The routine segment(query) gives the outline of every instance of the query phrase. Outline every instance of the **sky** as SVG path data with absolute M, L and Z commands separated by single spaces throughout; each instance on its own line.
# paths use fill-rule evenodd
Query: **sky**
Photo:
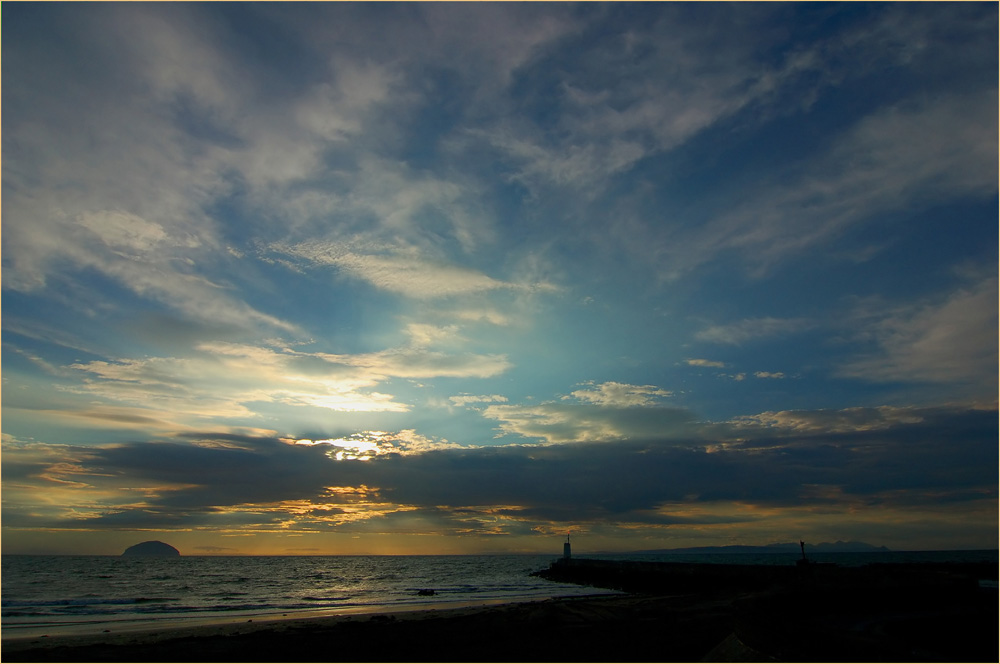
M 851 539 L 902 550 L 998 547 L 998 5 L 994 3 L 4 3 L 2 19 L 2 553 L 118 553 L 140 540 L 165 540 L 186 555 L 560 553 L 567 532 L 577 553 Z

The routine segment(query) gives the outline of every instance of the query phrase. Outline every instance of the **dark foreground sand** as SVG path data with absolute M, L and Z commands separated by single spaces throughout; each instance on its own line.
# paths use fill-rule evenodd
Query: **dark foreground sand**
M 504 662 L 881 661 L 998 662 L 997 592 L 975 583 L 984 570 L 968 575 L 953 572 L 900 574 L 882 570 L 865 574 L 834 572 L 780 580 L 755 578 L 744 583 L 727 576 L 717 585 L 698 578 L 699 590 L 670 594 L 657 587 L 661 579 L 647 580 L 655 593 L 550 600 L 484 607 L 246 623 L 186 628 L 166 631 L 3 641 L 3 662 L 495 662 Z M 691 570 L 678 569 L 672 577 L 688 576 Z
M 732 630 L 733 606 L 724 600 L 693 603 L 682 597 L 643 597 L 630 595 L 551 600 L 473 608 L 261 622 L 195 627 L 166 631 L 3 641 L 3 662 L 122 662 L 410 662 L 497 661 L 512 662 L 579 661 L 697 661 Z

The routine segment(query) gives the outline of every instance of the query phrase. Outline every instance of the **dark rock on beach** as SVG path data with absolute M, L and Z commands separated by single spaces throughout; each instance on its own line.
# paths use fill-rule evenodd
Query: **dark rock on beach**
M 132 546 L 126 549 L 121 556 L 172 557 L 180 556 L 180 552 L 172 546 L 160 541 L 147 541 Z

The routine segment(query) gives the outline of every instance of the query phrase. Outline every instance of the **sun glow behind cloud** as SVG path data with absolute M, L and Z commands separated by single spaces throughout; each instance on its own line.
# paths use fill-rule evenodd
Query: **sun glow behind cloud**
M 424 453 L 432 450 L 455 449 L 462 446 L 450 443 L 446 440 L 433 440 L 417 434 L 412 429 L 398 432 L 370 431 L 359 432 L 343 438 L 314 440 L 310 439 L 301 439 L 289 442 L 295 445 L 315 446 L 324 445 L 333 448 L 325 453 L 329 458 L 339 461 L 346 460 L 369 461 L 380 456 L 390 454 L 404 455 Z

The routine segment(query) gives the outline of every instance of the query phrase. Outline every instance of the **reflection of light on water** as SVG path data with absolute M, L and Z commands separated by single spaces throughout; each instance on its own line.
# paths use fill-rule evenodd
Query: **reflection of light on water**
M 398 608 L 426 609 L 437 605 L 455 607 L 505 602 L 542 600 L 557 595 L 616 594 L 591 587 L 562 584 L 530 576 L 529 572 L 548 567 L 550 555 L 422 556 L 397 555 L 385 556 L 354 555 L 336 556 L 284 555 L 276 556 L 188 556 L 144 561 L 142 565 L 123 565 L 115 556 L 22 556 L 4 557 L 4 610 L 13 605 L 26 615 L 4 615 L 2 627 L 5 642 L 9 636 L 30 637 L 95 634 L 107 629 L 114 633 L 168 626 L 257 622 L 262 618 L 326 616 L 359 613 L 384 613 Z M 138 613 L 134 597 L 177 599 L 144 603 Z M 434 597 L 418 595 L 419 588 L 434 588 Z

